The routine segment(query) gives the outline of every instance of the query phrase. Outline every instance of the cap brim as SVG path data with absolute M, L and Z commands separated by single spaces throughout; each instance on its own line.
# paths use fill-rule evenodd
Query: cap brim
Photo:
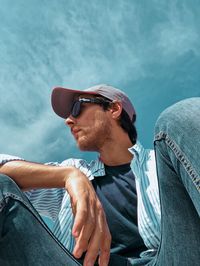
M 83 94 L 87 94 L 92 95 L 97 93 L 89 91 L 83 91 L 70 89 L 59 87 L 57 87 L 53 89 L 51 97 L 51 101 L 52 107 L 55 113 L 59 116 L 65 119 L 70 115 L 72 106 L 75 98 L 76 97 L 79 95 Z

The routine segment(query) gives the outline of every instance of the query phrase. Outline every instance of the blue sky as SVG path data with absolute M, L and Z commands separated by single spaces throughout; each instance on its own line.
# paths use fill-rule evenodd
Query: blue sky
M 0 36 L 0 114 L 1 134 L 0 145 L 1 153 L 15 154 L 27 159 L 41 162 L 52 161 L 61 161 L 69 157 L 83 157 L 90 160 L 95 154 L 82 153 L 77 149 L 74 141 L 63 121 L 54 114 L 50 105 L 50 98 L 52 87 L 59 86 L 81 89 L 100 83 L 107 83 L 122 89 L 129 95 L 137 111 L 138 116 L 137 125 L 141 142 L 147 147 L 152 147 L 153 131 L 155 122 L 160 112 L 176 101 L 189 97 L 200 96 L 200 77 L 199 73 L 200 65 L 200 14 L 199 1 L 195 0 L 136 0 L 117 0 L 113 1 L 105 0 L 19 0 L 15 1 L 7 0 L 0 0 L 0 15 L 1 19 Z

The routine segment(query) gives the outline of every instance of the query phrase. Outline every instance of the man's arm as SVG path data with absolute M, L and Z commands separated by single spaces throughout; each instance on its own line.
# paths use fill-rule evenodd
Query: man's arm
M 31 162 L 16 160 L 14 161 L 10 161 L 0 166 L 0 173 L 10 176 L 18 185 L 22 190 L 27 190 L 39 188 L 61 188 L 65 187 L 66 179 L 73 173 L 79 173 L 78 169 L 70 166 L 64 167 L 57 167 L 50 165 L 45 165 Z
M 18 185 L 23 190 L 27 190 L 37 188 L 51 188 L 55 187 L 60 188 L 66 188 L 71 198 L 72 207 L 75 219 L 72 233 L 76 240 L 76 244 L 73 253 L 76 258 L 80 258 L 84 251 L 87 251 L 84 262 L 84 266 L 90 262 L 92 266 L 100 250 L 100 265 L 106 265 L 108 264 L 111 239 L 104 212 L 102 207 L 90 182 L 86 176 L 77 169 L 69 166 L 65 167 L 58 167 L 23 161 L 10 161 L 0 166 L 0 173 L 10 176 Z

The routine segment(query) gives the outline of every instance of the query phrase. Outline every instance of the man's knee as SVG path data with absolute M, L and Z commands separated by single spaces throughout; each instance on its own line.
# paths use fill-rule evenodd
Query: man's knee
M 0 184 L 1 184 L 4 185 L 2 184 L 8 185 L 10 184 L 11 185 L 16 183 L 12 180 L 13 179 L 8 176 L 3 174 L 0 174 Z
M 8 176 L 3 174 L 0 174 L 0 189 L 1 195 L 4 195 L 9 193 L 18 194 L 20 190 L 16 183 Z
M 156 139 L 158 139 L 160 134 L 161 135 L 174 135 L 178 136 L 179 135 L 181 136 L 185 134 L 190 134 L 190 132 L 194 130 L 199 130 L 200 132 L 200 127 L 197 122 L 197 119 L 199 119 L 200 113 L 200 97 L 196 97 L 198 98 L 192 98 L 181 101 L 169 107 L 161 113 L 156 123 L 155 130 Z
M 15 184 L 15 182 L 8 176 L 4 174 L 0 174 L 0 186 L 2 189 L 2 186 L 6 186 Z

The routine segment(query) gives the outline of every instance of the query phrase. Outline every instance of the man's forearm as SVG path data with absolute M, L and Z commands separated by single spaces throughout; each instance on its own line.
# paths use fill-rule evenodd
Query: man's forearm
M 12 178 L 18 185 L 21 189 L 26 190 L 36 188 L 46 188 L 61 187 L 65 187 L 66 180 L 69 175 L 74 171 L 77 170 L 73 167 L 68 166 L 64 167 L 57 167 L 49 165 L 46 165 L 24 161 L 10 161 L 0 166 L 0 173 L 5 174 Z

